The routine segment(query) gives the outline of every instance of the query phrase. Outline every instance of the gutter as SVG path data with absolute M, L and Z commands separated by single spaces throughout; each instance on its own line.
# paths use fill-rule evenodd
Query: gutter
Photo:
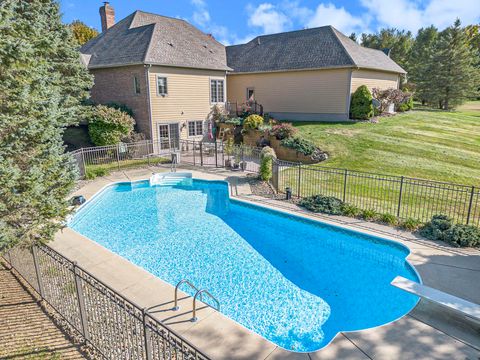
M 153 120 L 151 99 L 150 92 L 150 88 L 149 71 L 151 67 L 151 65 L 144 65 L 145 69 L 146 82 L 147 92 L 147 98 L 149 115 L 150 131 L 150 135 L 152 142 L 154 137 L 153 128 Z

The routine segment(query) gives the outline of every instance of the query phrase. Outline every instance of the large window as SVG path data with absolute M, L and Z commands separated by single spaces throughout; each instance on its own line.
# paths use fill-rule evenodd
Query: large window
M 157 95 L 161 95 L 163 96 L 168 94 L 167 82 L 167 78 L 165 77 L 159 77 L 161 76 L 157 77 Z
M 198 136 L 203 135 L 203 121 L 189 121 L 188 124 L 188 135 L 191 136 Z
M 211 83 L 211 102 L 214 103 L 222 103 L 225 101 L 224 98 L 224 80 L 213 80 L 212 78 Z
M 140 83 L 137 77 L 138 76 L 134 76 L 134 90 L 135 94 L 140 94 L 141 90 L 140 89 Z

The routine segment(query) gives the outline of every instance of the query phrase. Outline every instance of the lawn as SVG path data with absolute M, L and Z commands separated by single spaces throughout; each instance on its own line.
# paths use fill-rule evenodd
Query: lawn
M 480 186 L 480 101 L 467 103 L 456 111 L 447 112 L 429 109 L 420 109 L 390 117 L 381 118 L 379 123 L 318 123 L 294 122 L 300 134 L 313 141 L 322 149 L 329 153 L 330 158 L 321 165 L 355 170 L 454 182 Z

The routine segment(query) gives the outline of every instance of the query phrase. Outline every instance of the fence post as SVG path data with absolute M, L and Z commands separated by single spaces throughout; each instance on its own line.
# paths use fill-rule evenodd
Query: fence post
M 471 189 L 470 199 L 469 204 L 466 223 L 468 225 L 470 221 L 471 213 L 472 209 L 473 201 L 475 190 L 475 186 L 472 186 Z
M 217 169 L 218 165 L 218 153 L 217 142 L 215 138 L 215 144 L 214 142 L 215 146 L 214 144 L 215 148 L 215 166 Z
M 43 283 L 42 279 L 41 274 L 38 257 L 37 250 L 36 246 L 32 246 L 32 253 L 35 270 L 39 289 L 39 290 L 40 295 L 43 301 L 45 293 L 44 292 Z
M 196 151 L 195 146 L 195 140 L 193 140 L 192 148 L 193 156 L 193 164 L 195 167 L 196 163 L 196 159 L 195 152 Z
M 346 197 L 347 185 L 347 181 L 348 171 L 346 168 L 344 171 L 344 179 L 343 196 L 343 202 L 346 202 Z
M 204 142 L 200 141 L 200 166 L 204 167 L 203 166 L 203 143 Z
M 73 262 L 73 272 L 75 280 L 75 284 L 77 296 L 79 307 L 80 318 L 84 337 L 86 342 L 89 341 L 90 338 L 88 330 L 88 322 L 86 313 L 86 309 L 84 296 L 82 286 L 81 279 L 77 272 L 78 267 L 76 262 Z
M 298 170 L 298 186 L 297 197 L 300 198 L 301 192 L 301 163 L 299 163 Z
M 119 150 L 119 146 L 121 145 L 117 144 L 117 149 L 116 153 L 117 157 L 117 167 L 119 171 L 120 169 L 120 163 Z
M 402 200 L 403 190 L 404 180 L 404 176 L 402 176 L 401 179 L 400 186 L 400 190 L 398 203 L 397 212 L 397 217 L 400 217 L 401 204 Z
M 148 331 L 147 320 L 148 310 L 149 309 L 145 308 L 142 311 L 143 315 L 143 319 L 144 339 L 144 344 L 145 348 L 146 360 L 151 360 L 152 358 L 151 343 L 149 335 L 149 329 Z

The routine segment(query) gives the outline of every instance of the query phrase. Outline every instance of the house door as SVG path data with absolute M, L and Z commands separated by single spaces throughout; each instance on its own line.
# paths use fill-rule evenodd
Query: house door
M 247 101 L 252 101 L 252 103 L 255 99 L 255 97 L 254 88 L 247 88 L 246 95 Z
M 179 123 L 171 123 L 169 124 L 158 124 L 160 150 L 174 149 L 179 149 Z

